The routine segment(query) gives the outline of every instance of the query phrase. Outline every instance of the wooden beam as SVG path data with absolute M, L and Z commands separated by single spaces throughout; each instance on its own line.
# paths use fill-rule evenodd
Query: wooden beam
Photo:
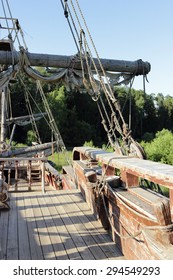
M 135 61 L 117 60 L 113 59 L 100 59 L 102 64 L 105 71 L 122 72 L 130 73 L 138 75 L 147 74 L 151 71 L 151 66 L 149 62 L 144 62 L 140 59 Z M 71 63 L 73 56 L 58 55 L 48 54 L 39 54 L 26 52 L 28 58 L 31 66 L 49 67 L 64 68 L 68 68 Z M 0 51 L 0 64 L 3 65 L 11 65 L 14 58 L 14 63 L 16 64 L 19 62 L 20 52 L 14 51 L 13 52 L 7 51 Z M 81 64 L 78 60 L 74 64 L 73 68 L 79 70 L 81 70 Z M 94 58 L 95 63 L 99 70 L 100 70 L 98 59 Z
M 22 156 L 27 158 L 27 155 L 29 158 L 29 156 L 31 157 L 37 153 L 40 152 L 45 151 L 46 153 L 46 150 L 50 149 L 50 155 L 52 150 L 52 144 L 55 148 L 57 143 L 54 141 L 53 143 L 51 142 L 43 144 L 39 144 L 35 146 L 29 146 L 24 148 L 13 150 L 5 151 L 0 153 L 0 156 L 6 158 L 7 156 L 7 158 L 19 156 L 20 157 Z
M 43 160 L 41 164 L 41 168 L 42 180 L 41 178 L 42 182 L 42 192 L 44 195 L 45 191 L 45 163 Z

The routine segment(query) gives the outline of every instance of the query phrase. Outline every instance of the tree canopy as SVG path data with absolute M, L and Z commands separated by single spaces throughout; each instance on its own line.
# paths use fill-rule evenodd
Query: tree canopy
M 147 155 L 147 158 L 153 161 L 160 162 L 173 165 L 173 133 L 170 131 L 166 129 L 162 129 L 164 130 L 157 132 L 155 138 L 149 142 L 144 142 L 144 141 L 141 143 L 144 148 Z
M 101 118 L 98 111 L 97 105 L 87 93 L 73 92 L 67 92 L 63 85 L 58 85 L 60 86 L 43 84 L 43 89 L 46 95 L 50 108 L 51 109 L 65 144 L 68 147 L 83 145 L 85 141 L 92 141 L 95 146 L 101 146 L 108 143 L 107 136 L 101 123 Z M 150 140 L 150 145 L 154 145 L 160 147 L 160 152 L 163 152 L 163 146 L 161 149 L 161 142 L 170 143 L 171 133 L 173 130 L 173 98 L 170 96 L 165 96 L 161 93 L 155 94 L 148 94 L 141 90 L 130 89 L 131 91 L 124 87 L 115 87 L 115 96 L 119 102 L 121 107 L 121 110 L 126 122 L 132 131 L 133 138 L 140 142 L 143 140 L 143 144 Z M 44 112 L 43 104 L 35 83 L 30 79 L 26 77 L 22 77 L 24 84 L 20 80 L 15 84 L 11 86 L 11 110 L 10 114 L 14 117 L 20 116 L 28 114 L 26 103 L 26 96 L 25 92 L 29 91 L 30 102 L 34 113 L 38 113 L 38 106 Z M 16 142 L 29 143 L 34 139 L 34 133 L 28 133 L 28 131 L 33 131 L 32 125 L 22 126 L 17 128 L 17 132 L 14 139 Z M 40 132 L 40 136 L 43 142 L 51 140 L 51 132 L 46 126 L 44 119 L 38 122 L 38 127 Z M 158 150 L 158 159 L 164 162 L 168 160 L 161 157 Z M 12 127 L 9 127 L 8 136 L 9 138 Z M 152 142 L 151 141 L 155 136 L 156 133 L 156 140 Z M 147 147 L 148 154 L 150 154 L 149 148 Z M 170 130 L 170 134 L 166 132 Z M 159 133 L 162 129 L 163 131 Z M 155 160 L 153 155 L 153 160 Z

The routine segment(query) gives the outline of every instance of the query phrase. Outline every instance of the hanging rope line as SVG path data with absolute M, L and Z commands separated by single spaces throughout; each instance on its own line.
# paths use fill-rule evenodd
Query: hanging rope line
M 17 40 L 20 50 L 18 68 L 29 76 L 36 80 L 37 86 L 43 99 L 44 105 L 46 107 L 52 128 L 52 131 L 55 131 L 54 136 L 56 141 L 60 143 L 60 146 L 65 147 L 61 137 L 59 139 L 59 132 L 57 126 L 51 120 L 52 117 L 48 108 L 41 85 L 41 81 L 57 83 L 63 81 L 70 91 L 75 89 L 80 90 L 81 86 L 85 88 L 91 97 L 97 104 L 103 126 L 107 134 L 110 145 L 119 153 L 129 155 L 131 152 L 131 144 L 136 145 L 136 143 L 131 135 L 131 109 L 129 106 L 129 123 L 127 125 L 123 116 L 121 108 L 118 101 L 115 97 L 113 87 L 118 84 L 124 83 L 126 84 L 130 82 L 130 91 L 131 89 L 131 81 L 137 73 L 132 74 L 122 73 L 115 74 L 113 73 L 107 73 L 104 69 L 96 47 L 83 14 L 78 0 L 69 0 L 60 1 L 71 32 L 78 52 L 77 55 L 73 56 L 67 69 L 59 69 L 56 74 L 49 76 L 44 76 L 38 71 L 31 67 L 29 59 L 27 55 L 28 49 L 24 39 L 24 35 L 18 20 L 13 18 L 8 1 L 1 0 L 6 24 L 9 35 L 13 44 Z M 139 60 L 137 72 L 144 74 L 143 64 Z M 80 61 L 82 70 L 81 72 L 74 69 L 76 61 Z M 38 133 L 33 119 L 33 125 L 39 142 L 41 140 Z M 29 103 L 27 104 L 31 117 L 33 114 L 32 109 Z M 91 46 L 97 57 L 93 58 Z M 24 47 L 20 44 L 20 39 L 22 39 Z M 14 53 L 13 55 L 13 68 L 14 66 Z M 88 42 L 87 35 L 90 41 L 90 45 Z M 28 102 L 28 98 L 26 95 L 26 101 Z M 120 81 L 121 77 L 125 80 Z M 137 145 L 136 149 L 140 148 Z M 145 82 L 145 76 L 143 84 Z
M 25 41 L 23 32 L 18 20 L 19 19 L 13 18 L 10 7 L 8 1 L 8 0 L 5 1 L 5 4 L 3 0 L 1 0 L 1 2 L 4 14 L 4 18 L 1 17 L 0 19 L 3 20 L 5 20 L 6 24 L 6 28 L 4 25 L 3 27 L 1 26 L 2 29 L 7 29 L 8 31 L 8 37 L 11 41 L 12 45 L 11 44 L 11 49 L 13 49 L 13 46 L 16 40 L 17 40 L 17 42 L 19 47 L 19 49 L 22 45 L 20 41 L 20 38 L 21 36 L 21 38 L 26 50 L 28 50 L 27 46 Z M 20 35 L 20 37 L 19 38 L 19 33 Z M 14 32 L 14 37 L 13 35 Z
M 26 106 L 27 107 L 31 122 L 32 127 L 34 132 L 35 132 L 37 140 L 37 141 L 40 145 L 42 143 L 39 132 L 37 126 L 34 116 L 32 108 L 29 97 L 29 92 L 26 86 L 21 77 L 19 77 L 19 79 L 21 82 L 24 88 L 24 94 L 25 98 Z
M 116 105 L 116 109 L 118 110 L 121 117 L 123 121 L 123 125 L 125 123 L 118 106 L 117 105 L 117 101 L 114 97 L 112 90 L 110 87 L 109 82 L 106 75 L 99 58 L 98 53 L 94 44 L 92 38 L 85 20 L 80 8 L 78 1 L 76 1 L 78 7 L 81 15 L 93 46 L 96 53 L 97 57 L 101 70 L 106 82 L 107 82 L 107 86 L 104 81 L 103 83 L 103 78 L 101 77 L 91 53 L 91 51 L 88 45 L 85 34 L 74 6 L 73 1 L 70 1 L 80 29 L 80 42 L 79 40 L 80 48 L 80 54 L 83 77 L 84 85 L 88 90 L 89 86 L 86 81 L 84 67 L 83 58 L 84 56 L 87 68 L 87 73 L 89 77 L 90 86 L 91 86 L 93 93 L 92 99 L 98 102 L 100 95 L 100 91 L 93 77 L 93 73 L 90 66 L 88 56 L 91 60 L 97 75 L 99 78 L 100 84 L 103 91 L 104 92 L 112 113 L 112 119 L 116 124 L 116 128 L 121 135 L 122 135 L 122 131 L 118 123 L 111 101 Z M 100 114 L 102 118 L 102 123 L 108 135 L 108 138 L 110 142 L 111 146 L 115 147 L 114 142 L 117 142 L 117 137 L 114 138 L 116 139 L 112 139 L 113 134 L 115 137 L 115 129 L 114 129 L 112 124 L 113 124 L 108 116 L 103 100 L 100 97 L 101 104 L 99 105 L 98 106 Z M 108 124 L 108 128 L 107 126 L 105 118 L 102 116 L 105 114 Z M 85 48 L 84 54 L 82 53 L 83 49 L 82 45 L 84 41 L 84 50 Z M 112 131 L 112 133 L 109 132 Z M 102 111 L 103 108 L 103 113 Z
M 64 142 L 62 138 L 56 123 L 48 102 L 40 82 L 41 81 L 37 80 L 36 83 L 38 89 L 44 105 L 44 109 L 45 108 L 48 115 L 49 120 L 49 124 L 54 135 L 57 145 L 58 150 L 62 152 L 64 154 L 66 161 L 70 164 L 71 164 L 70 160 L 67 154 L 67 150 L 65 146 Z
M 10 30 L 8 22 L 6 13 L 4 4 L 3 0 L 1 0 L 1 2 L 3 10 L 6 23 L 7 28 L 8 30 L 9 35 L 10 34 Z
M 120 105 L 118 101 L 115 97 L 112 86 L 113 81 L 115 86 L 115 84 L 121 84 L 119 80 L 121 76 L 124 76 L 124 83 L 126 84 L 130 83 L 129 95 L 130 93 L 134 78 L 137 73 L 132 74 L 128 75 L 120 73 L 115 77 L 111 72 L 110 74 L 106 73 L 102 64 L 96 47 L 81 9 L 78 0 L 70 0 L 68 5 L 68 0 L 64 0 L 64 13 L 67 18 L 69 13 L 72 19 L 73 18 L 72 14 L 71 9 L 72 9 L 75 20 L 73 19 L 73 26 L 75 27 L 75 31 L 79 29 L 81 31 L 77 32 L 76 31 L 79 44 L 79 53 L 81 64 L 82 72 L 83 84 L 89 94 L 94 101 L 97 102 L 97 106 L 101 117 L 103 126 L 107 134 L 110 144 L 114 149 L 116 151 L 121 154 L 129 155 L 129 153 L 136 153 L 135 149 L 131 150 L 132 145 L 130 144 L 136 145 L 136 143 L 132 137 L 131 132 L 131 98 L 129 104 L 129 122 L 127 125 L 124 119 Z M 85 29 L 91 43 L 91 45 L 96 55 L 96 59 L 94 59 L 92 54 L 91 49 L 88 43 L 84 29 Z M 102 95 L 106 98 L 106 107 Z M 144 71 L 141 65 L 141 69 L 137 69 L 140 71 L 138 72 Z M 142 152 L 142 147 L 139 151 Z M 139 68 L 141 64 L 139 61 Z M 136 148 L 138 151 L 138 144 Z M 95 81 L 97 77 L 98 81 Z M 78 29 L 76 26 L 77 23 Z M 140 155 L 143 157 L 143 154 Z
M 14 65 L 14 57 L 12 57 L 13 67 L 8 67 L 6 73 L 2 67 L 2 70 L 0 80 L 0 87 L 8 85 L 10 78 L 11 77 L 18 72 L 18 77 L 24 89 L 25 100 L 29 115 L 28 114 L 27 119 L 23 117 L 13 118 L 12 113 L 11 99 L 9 99 L 9 105 L 10 117 L 7 121 L 8 124 L 15 123 L 13 124 L 24 125 L 31 123 L 32 129 L 36 135 L 37 141 L 40 145 L 42 143 L 36 122 L 36 119 L 40 119 L 40 115 L 34 114 L 30 101 L 31 98 L 37 108 L 41 111 L 38 106 L 25 84 L 20 74 L 23 70 L 30 76 L 36 80 L 37 91 L 38 89 L 41 97 L 45 108 L 48 119 L 46 118 L 44 113 L 41 113 L 49 127 L 51 131 L 52 151 L 54 151 L 53 147 L 55 143 L 59 150 L 65 153 L 66 149 L 63 141 L 51 111 L 45 95 L 42 88 L 41 83 L 37 80 L 39 79 L 50 82 L 60 81 L 64 75 L 67 80 L 68 71 L 63 69 L 57 74 L 49 80 L 49 77 L 42 77 L 41 73 L 30 67 L 30 63 L 27 54 L 28 49 L 24 39 L 24 35 L 18 20 L 13 18 L 8 1 L 8 0 L 5 1 L 1 0 L 2 5 L 4 13 L 4 18 L 0 18 L 1 20 L 5 20 L 5 26 L 0 25 L 0 28 L 7 29 L 8 33 L 8 37 L 10 40 L 11 50 L 14 50 L 14 44 L 17 40 L 20 52 L 19 59 L 19 63 L 16 65 Z M 20 41 L 19 34 L 23 42 L 23 47 Z M 73 74 L 78 76 L 78 72 Z M 69 160 L 66 155 L 67 163 Z M 75 80 L 75 75 L 73 79 Z M 69 74 L 72 76 L 72 73 Z
M 60 133 L 55 121 L 45 94 L 41 85 L 41 83 L 38 79 L 36 82 L 36 86 L 38 91 L 39 91 L 42 102 L 47 113 L 43 113 L 37 103 L 28 89 L 22 78 L 20 74 L 19 75 L 19 79 L 21 83 L 24 88 L 25 97 L 26 105 L 28 110 L 30 121 L 29 123 L 31 123 L 37 138 L 37 142 L 41 144 L 42 143 L 38 128 L 36 123 L 36 119 L 40 119 L 40 115 L 43 117 L 47 124 L 51 132 L 52 150 L 53 152 L 54 150 L 53 146 L 56 143 L 57 150 L 60 151 L 64 154 L 66 162 L 70 164 L 71 164 L 71 162 L 68 156 L 66 148 Z M 34 104 L 40 113 L 41 114 L 34 114 L 33 111 L 30 100 L 31 99 Z M 20 120 L 15 123 L 19 124 Z M 38 117 L 36 118 L 34 117 L 38 115 Z M 55 143 L 53 137 L 53 135 L 55 139 Z M 48 116 L 46 118 L 45 114 L 46 115 Z
M 76 34 L 79 40 L 79 36 L 76 28 L 75 27 L 75 26 L 71 13 L 68 9 L 68 6 L 67 1 L 65 1 L 64 0 L 64 5 L 62 0 L 60 0 L 61 2 L 61 4 L 63 8 L 65 17 L 66 17 L 70 30 L 72 34 L 72 36 L 74 40 L 77 50 L 79 53 L 79 49 L 77 41 L 75 34 L 76 33 Z M 72 27 L 72 26 L 69 19 L 69 14 L 73 25 L 73 28 Z M 75 33 L 74 33 L 73 29 L 74 27 L 75 32 Z

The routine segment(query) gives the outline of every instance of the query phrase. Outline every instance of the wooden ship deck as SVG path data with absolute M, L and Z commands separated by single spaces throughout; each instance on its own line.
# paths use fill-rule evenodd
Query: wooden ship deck
M 54 190 L 47 186 L 44 195 L 39 185 L 32 186 L 32 192 L 27 189 L 18 187 L 18 191 L 13 191 L 9 192 L 9 201 L 10 211 L 0 211 L 0 228 L 4 230 L 0 230 L 0 260 L 64 260 L 68 259 L 73 260 L 81 260 L 124 259 L 124 257 L 118 249 L 107 232 L 103 228 L 100 222 L 94 216 L 78 190 Z
M 25 43 L 22 30 L 17 19 L 11 17 L 11 12 L 7 6 L 10 17 L 0 18 L 5 21 L 10 20 L 10 24 L 5 29 L 14 31 L 15 37 L 9 40 L 0 40 L 0 120 L 0 184 L 0 260 L 62 260 L 66 259 L 75 260 L 104 260 L 108 259 L 151 260 L 173 259 L 173 166 L 144 160 L 145 156 L 143 149 L 132 137 L 131 130 L 126 123 L 117 100 L 114 96 L 114 87 L 123 83 L 131 82 L 135 76 L 141 75 L 146 76 L 150 71 L 150 64 L 141 60 L 131 61 L 103 59 L 93 58 L 86 43 L 85 33 L 78 29 L 80 36 L 78 51 L 80 48 L 80 57 L 30 53 Z M 98 106 L 101 122 L 108 137 L 109 142 L 115 151 L 114 153 L 88 147 L 74 147 L 72 165 L 64 166 L 61 178 L 58 173 L 47 161 L 46 156 L 52 154 L 55 145 L 58 151 L 65 151 L 66 149 L 43 90 L 41 81 L 55 83 L 63 82 L 66 87 L 72 91 L 81 89 L 87 91 L 93 100 L 99 102 Z M 51 142 L 15 150 L 11 146 L 16 125 L 22 125 L 18 121 L 35 121 L 39 114 L 33 114 L 34 110 L 28 110 L 29 115 L 7 118 L 7 107 L 10 82 L 14 83 L 19 72 L 35 80 L 36 92 L 39 92 L 41 101 L 44 105 L 51 134 Z M 33 68 L 37 66 L 65 69 L 52 75 L 44 76 Z M 19 45 L 20 52 L 15 51 L 14 43 L 17 37 L 19 43 L 18 32 L 22 40 L 24 47 Z M 10 144 L 6 143 L 7 125 L 13 125 L 10 137 Z M 159 193 L 163 186 L 167 191 L 167 197 Z M 106 107 L 101 97 L 102 93 L 106 100 Z M 35 126 L 35 132 L 40 143 L 40 139 Z M 67 17 L 66 4 L 63 9 Z M 151 189 L 152 184 L 158 191 Z M 100 79 L 94 79 L 95 73 Z M 120 137 L 121 146 L 116 134 Z M 8 192 L 9 200 L 5 201 Z M 112 72 L 111 75 L 104 71 Z M 77 74 L 76 70 L 82 71 Z M 107 81 L 112 79 L 113 83 Z M 24 86 L 23 90 L 28 91 Z
M 113 260 L 134 259 L 146 260 L 161 259 L 173 259 L 173 225 L 172 221 L 173 209 L 172 195 L 173 191 L 173 167 L 162 163 L 156 163 L 146 160 L 121 156 L 98 149 L 86 147 L 78 147 L 73 149 L 73 166 L 63 166 L 63 174 L 59 174 L 44 158 L 9 158 L 0 160 L 0 167 L 6 179 L 5 183 L 8 188 L 9 201 L 6 202 L 10 209 L 0 209 L 0 260 L 62 260 L 66 259 L 75 260 L 104 260 L 109 259 Z M 163 186 L 168 190 L 168 197 L 142 186 L 141 180 Z M 12 165 L 12 169 L 7 167 Z

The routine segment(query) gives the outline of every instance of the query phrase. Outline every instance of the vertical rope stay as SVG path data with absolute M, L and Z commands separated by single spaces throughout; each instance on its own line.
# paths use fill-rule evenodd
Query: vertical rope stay
M 131 130 L 132 120 L 132 87 L 134 80 L 134 76 L 130 82 L 129 93 L 129 130 Z
M 84 70 L 83 59 L 85 62 L 89 78 L 90 85 L 93 91 L 93 100 L 98 102 L 99 99 L 101 106 L 98 111 L 101 112 L 101 107 L 102 107 L 104 113 L 107 120 L 107 124 L 102 113 L 101 115 L 105 130 L 109 133 L 109 139 L 114 135 L 114 141 L 110 144 L 117 141 L 117 136 L 116 138 L 115 130 L 117 130 L 123 139 L 124 135 L 124 132 L 116 116 L 116 111 L 119 115 L 120 119 L 122 123 L 122 127 L 127 127 L 124 119 L 118 102 L 115 97 L 111 87 L 107 76 L 103 67 L 97 50 L 91 35 L 87 24 L 79 4 L 78 0 L 75 1 L 83 22 L 88 34 L 93 48 L 96 54 L 99 67 L 100 67 L 102 75 L 101 75 L 95 60 L 94 60 L 89 46 L 81 23 L 74 4 L 72 0 L 69 1 L 71 5 L 79 27 L 80 29 L 80 38 L 79 42 L 80 46 L 80 55 L 82 70 L 83 78 L 85 78 Z M 99 79 L 101 87 L 104 93 L 110 108 L 110 113 L 111 117 L 109 119 L 107 111 L 103 103 L 103 100 L 100 100 L 100 96 L 99 89 L 96 94 L 96 90 L 97 86 L 94 78 L 93 71 L 91 70 L 91 62 L 92 64 Z M 82 47 L 84 43 L 84 49 Z M 89 58 L 91 61 L 89 64 Z M 109 128 L 105 128 L 108 125 Z M 66 2 L 67 5 L 67 1 Z
M 10 34 L 10 30 L 7 18 L 7 16 L 4 3 L 3 0 L 1 0 L 1 2 L 3 10 L 6 23 L 7 28 L 8 30 L 9 35 Z
M 38 90 L 39 90 L 43 103 L 47 113 L 48 113 L 49 123 L 50 126 L 53 132 L 59 148 L 60 148 L 61 152 L 63 152 L 67 162 L 70 164 L 71 164 L 70 160 L 67 154 L 67 150 L 64 143 L 59 130 L 56 123 L 53 115 L 51 111 L 47 100 L 45 94 L 41 85 L 41 83 L 38 79 L 36 82 Z
M 18 20 L 13 18 L 12 14 L 8 0 L 6 0 L 6 5 L 5 5 L 3 0 L 1 0 L 2 8 L 3 8 L 4 16 L 6 23 L 6 24 L 8 31 L 8 38 L 12 41 L 13 45 L 15 41 L 17 38 L 18 45 L 20 49 L 21 45 L 20 40 L 18 34 L 20 32 L 21 37 L 26 50 L 28 50 L 27 46 L 25 41 L 23 32 Z M 12 34 L 14 30 L 15 34 L 14 38 L 12 38 Z M 11 22 L 12 26 L 12 28 L 9 24 L 9 20 Z M 8 16 L 6 11 L 6 10 L 8 11 Z M 13 46 L 12 47 L 13 49 Z
M 32 107 L 29 100 L 29 93 L 22 79 L 20 78 L 21 81 L 24 87 L 25 93 L 24 91 L 25 95 L 25 98 L 26 104 L 28 111 L 28 112 L 31 117 L 30 116 L 31 122 L 31 124 L 33 128 L 33 131 L 35 131 L 37 139 L 37 140 L 40 144 L 42 143 L 38 129 L 33 113 Z
M 79 53 L 79 49 L 78 45 L 77 40 L 74 33 L 69 19 L 69 14 L 70 16 L 70 18 L 71 20 L 75 31 L 78 39 L 79 41 L 79 35 L 75 26 L 75 24 L 72 17 L 70 10 L 69 10 L 67 1 L 64 0 L 64 1 L 64 5 L 62 0 L 61 0 L 60 0 L 62 7 L 64 11 L 64 14 L 67 20 L 70 30 L 72 34 L 72 36 L 74 40 L 77 50 Z

